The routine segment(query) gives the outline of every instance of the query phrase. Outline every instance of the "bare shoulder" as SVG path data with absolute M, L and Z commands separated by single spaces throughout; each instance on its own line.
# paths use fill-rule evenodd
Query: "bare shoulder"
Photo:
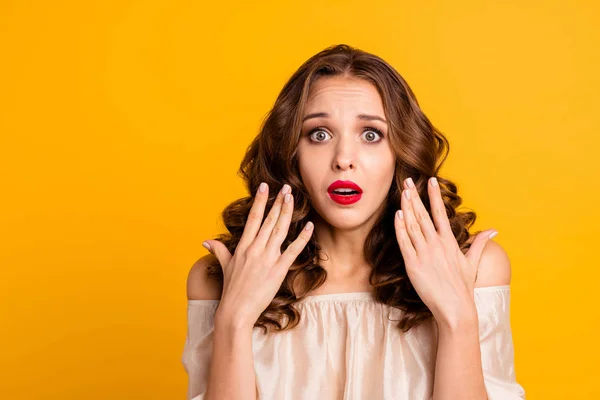
M 222 285 L 215 280 L 210 278 L 207 273 L 207 267 L 217 259 L 213 254 L 207 254 L 196 261 L 190 269 L 187 279 L 187 296 L 188 300 L 220 300 L 222 291 Z
M 508 255 L 502 246 L 493 240 L 489 240 L 485 246 L 480 261 L 475 287 L 509 285 L 511 281 L 511 264 Z

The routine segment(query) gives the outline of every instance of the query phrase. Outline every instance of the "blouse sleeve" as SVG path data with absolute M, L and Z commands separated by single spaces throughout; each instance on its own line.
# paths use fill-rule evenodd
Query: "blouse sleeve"
M 214 316 L 219 300 L 188 300 L 187 315 L 187 334 L 181 361 L 188 376 L 188 381 L 187 400 L 204 400 L 208 378 L 209 366 L 212 353 L 212 348 L 214 324 Z
M 485 386 L 489 400 L 520 400 L 525 399 L 525 390 L 516 380 L 516 375 L 514 365 L 514 352 L 510 322 L 510 285 L 475 288 L 475 301 L 478 313 L 480 345 Z

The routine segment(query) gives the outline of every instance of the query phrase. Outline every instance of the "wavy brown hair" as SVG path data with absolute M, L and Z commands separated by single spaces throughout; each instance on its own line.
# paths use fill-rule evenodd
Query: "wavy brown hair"
M 404 179 L 411 177 L 427 210 L 431 214 L 427 185 L 429 177 L 437 177 L 452 230 L 461 250 L 466 254 L 472 238 L 468 229 L 476 220 L 474 211 L 458 212 L 457 207 L 463 202 L 454 183 L 439 176 L 438 172 L 449 153 L 449 142 L 432 124 L 422 111 L 410 87 L 398 72 L 380 57 L 347 45 L 341 44 L 325 49 L 308 59 L 288 80 L 262 124 L 259 133 L 249 146 L 238 172 L 245 182 L 250 194 L 255 194 L 261 182 L 266 182 L 270 188 L 265 218 L 273 204 L 278 192 L 286 182 L 290 185 L 294 194 L 294 210 L 287 236 L 282 245 L 282 252 L 298 235 L 308 221 L 314 219 L 316 215 L 300 176 L 297 158 L 297 146 L 300 138 L 302 113 L 310 90 L 315 81 L 324 77 L 347 76 L 366 80 L 374 85 L 380 94 L 388 123 L 388 138 L 396 159 L 395 176 L 387 196 L 385 205 L 368 235 L 364 244 L 365 259 L 372 267 L 369 278 L 376 300 L 403 311 L 398 327 L 405 331 L 432 317 L 432 313 L 419 297 L 407 275 L 402 255 L 395 235 L 394 214 L 400 207 L 401 190 Z M 299 323 L 300 315 L 294 304 L 324 283 L 328 273 L 319 263 L 321 250 L 313 235 L 290 269 L 275 297 L 255 323 L 267 333 L 269 325 L 278 330 L 291 329 Z M 221 241 L 233 255 L 241 236 L 255 196 L 251 195 L 233 202 L 224 209 L 222 217 L 228 232 L 219 235 L 214 239 Z M 216 259 L 208 269 L 209 276 L 223 283 L 223 272 Z

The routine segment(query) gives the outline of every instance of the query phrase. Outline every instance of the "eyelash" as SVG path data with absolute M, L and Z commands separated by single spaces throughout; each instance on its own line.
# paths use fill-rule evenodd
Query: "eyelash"
M 372 131 L 378 134 L 381 138 L 381 139 L 374 141 L 366 141 L 370 144 L 374 144 L 379 142 L 382 141 L 385 136 L 382 131 L 374 127 L 365 127 L 364 131 L 363 129 L 363 134 L 368 131 Z M 320 126 L 321 127 L 316 127 L 310 130 L 307 134 L 309 138 L 309 140 L 313 133 L 320 131 L 326 131 L 324 127 Z M 321 143 L 325 141 L 320 141 L 314 140 L 310 140 L 315 143 Z

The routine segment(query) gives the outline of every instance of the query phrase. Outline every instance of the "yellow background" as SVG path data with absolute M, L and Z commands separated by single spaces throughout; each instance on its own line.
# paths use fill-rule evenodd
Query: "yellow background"
M 231 201 L 246 194 L 236 171 L 245 149 L 287 78 L 307 58 L 331 44 L 347 43 L 384 57 L 408 80 L 428 117 L 451 139 L 451 153 L 442 174 L 456 181 L 466 206 L 479 213 L 476 229 L 496 228 L 513 264 L 512 318 L 518 380 L 525 388 L 529 399 L 600 399 L 598 333 L 600 329 L 598 241 L 599 234 L 598 177 L 600 63 L 598 59 L 600 5 L 591 1 L 397 1 L 210 2 L 192 1 L 14 1 L 0 4 L 0 169 L 1 173 L 0 396 L 7 399 L 184 399 L 187 381 L 180 359 L 186 332 L 185 276 L 193 262 L 206 253 L 200 242 L 221 232 L 220 211 Z

